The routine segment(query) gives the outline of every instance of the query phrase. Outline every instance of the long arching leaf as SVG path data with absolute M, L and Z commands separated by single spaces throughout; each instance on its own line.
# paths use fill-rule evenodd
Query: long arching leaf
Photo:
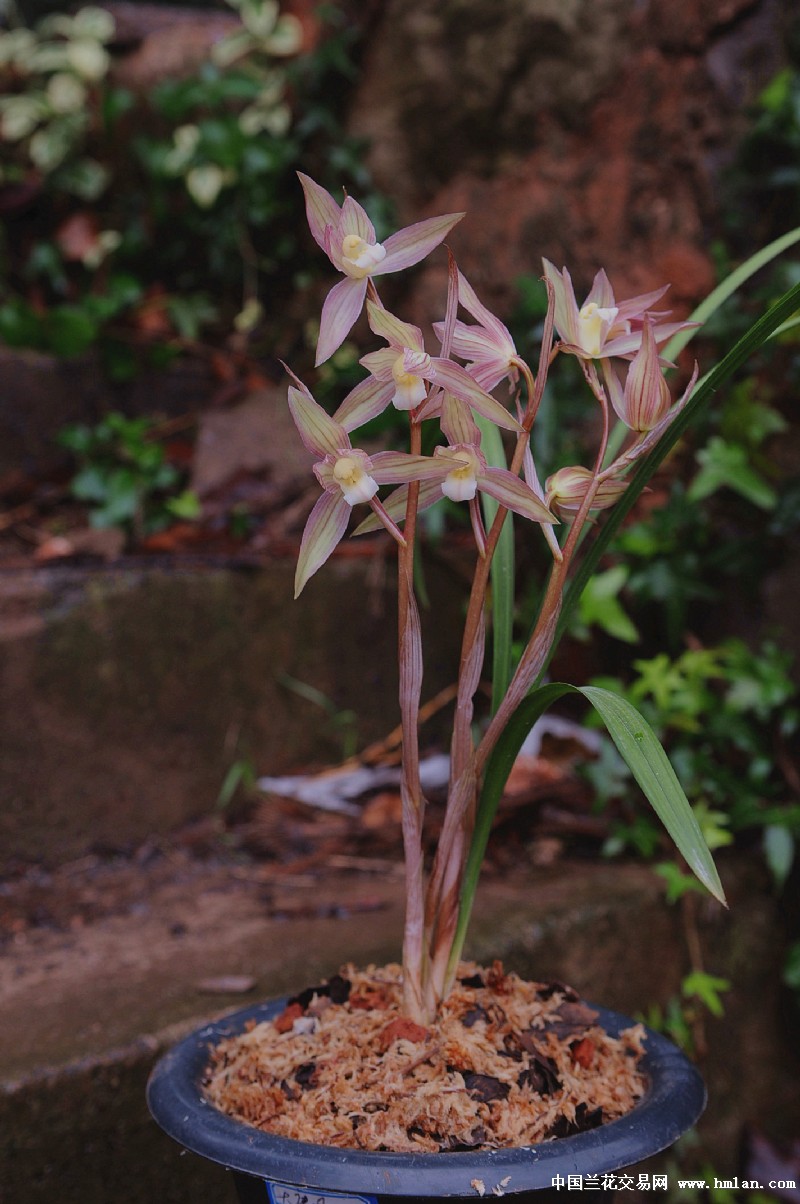
M 725 902 L 724 892 L 712 856 L 687 798 L 660 742 L 646 721 L 630 703 L 609 691 L 596 687 L 578 687 L 564 683 L 552 683 L 532 690 L 514 713 L 499 739 L 486 768 L 475 827 L 463 878 L 458 924 L 449 963 L 453 968 L 460 957 L 489 837 L 503 789 L 523 741 L 534 724 L 553 703 L 568 693 L 579 693 L 590 702 L 602 719 L 614 743 L 690 868 L 710 893 L 721 902 Z
M 491 566 L 492 596 L 492 645 L 493 649 L 492 696 L 492 713 L 495 712 L 507 689 L 512 674 L 512 640 L 514 597 L 514 536 L 512 516 L 507 514 L 501 530 Z M 497 427 L 478 414 L 475 420 L 481 432 L 481 447 L 489 465 L 506 468 L 506 459 L 501 436 Z M 499 506 L 495 499 L 481 492 L 481 499 L 487 531 L 491 528 Z
M 578 687 L 579 692 L 588 699 L 602 719 L 618 750 L 692 871 L 715 898 L 724 903 L 724 893 L 709 849 L 690 805 L 662 746 L 647 722 L 628 701 L 608 690 L 597 687 Z

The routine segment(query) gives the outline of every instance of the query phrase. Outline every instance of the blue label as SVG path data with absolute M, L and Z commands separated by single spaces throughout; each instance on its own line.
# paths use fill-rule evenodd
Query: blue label
M 377 1204 L 377 1198 L 373 1196 L 332 1192 L 326 1192 L 269 1181 L 265 1181 L 269 1198 L 271 1204 Z

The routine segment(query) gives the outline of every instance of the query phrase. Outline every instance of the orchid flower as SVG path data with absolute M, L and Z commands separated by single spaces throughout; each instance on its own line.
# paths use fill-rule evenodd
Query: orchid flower
M 511 386 L 517 381 L 520 361 L 513 339 L 507 327 L 481 303 L 474 290 L 462 273 L 458 270 L 458 302 L 476 319 L 477 325 L 472 325 L 456 320 L 453 330 L 451 352 L 466 362 L 468 372 L 488 393 L 502 380 L 508 376 Z M 439 322 L 433 325 L 438 338 L 442 339 L 446 323 Z
M 602 269 L 596 274 L 592 287 L 583 305 L 578 307 L 570 274 L 565 267 L 560 273 L 549 260 L 543 259 L 545 275 L 553 286 L 556 300 L 555 324 L 562 341 L 563 350 L 587 360 L 608 358 L 614 356 L 629 357 L 640 349 L 642 341 L 645 318 L 656 319 L 652 326 L 655 343 L 661 343 L 679 331 L 695 324 L 686 322 L 666 323 L 659 320 L 668 316 L 670 311 L 654 313 L 652 308 L 666 292 L 669 286 L 617 303 L 606 273 Z
M 483 492 L 498 501 L 503 507 L 535 522 L 550 525 L 558 521 L 545 504 L 526 483 L 507 469 L 490 466 L 475 443 L 435 448 L 434 456 L 446 456 L 449 460 L 457 462 L 457 466 L 450 468 L 441 485 L 441 493 L 454 502 L 469 501 L 474 534 L 481 554 L 485 553 L 485 537 L 476 498 L 477 491 Z
M 360 502 L 369 504 L 381 523 L 401 545 L 405 542 L 402 533 L 376 497 L 380 485 L 432 478 L 440 481 L 449 469 L 457 466 L 454 461 L 441 462 L 430 457 L 387 451 L 370 455 L 352 445 L 346 430 L 322 409 L 299 379 L 296 386 L 289 387 L 289 408 L 302 440 L 307 449 L 320 458 L 312 468 L 324 492 L 312 510 L 303 533 L 295 578 L 295 597 L 299 596 L 307 581 L 327 560 L 346 531 L 352 507 Z
M 499 402 L 483 389 L 463 367 L 446 358 L 432 357 L 426 353 L 421 331 L 417 327 L 402 321 L 380 306 L 368 300 L 367 309 L 370 326 L 374 333 L 385 339 L 389 346 L 367 354 L 359 361 L 370 373 L 371 385 L 364 381 L 353 390 L 336 413 L 337 420 L 348 429 L 366 422 L 392 404 L 399 410 L 414 410 L 418 419 L 430 417 L 441 408 L 441 400 L 431 402 L 428 398 L 428 385 L 432 384 L 504 429 L 516 432 L 520 429 L 519 423 Z
M 307 218 L 312 235 L 334 265 L 345 277 L 328 294 L 322 309 L 316 359 L 317 366 L 328 359 L 342 343 L 362 311 L 370 277 L 402 270 L 419 262 L 439 245 L 464 214 L 456 213 L 423 220 L 392 234 L 383 244 L 377 241 L 374 227 L 362 206 L 348 195 L 341 207 L 326 190 L 304 174 L 298 173 L 305 194 Z
M 427 509 L 445 496 L 455 502 L 469 501 L 473 530 L 480 553 L 485 550 L 485 537 L 477 504 L 477 493 L 481 492 L 491 496 L 504 507 L 534 522 L 550 526 L 558 521 L 545 502 L 529 485 L 507 469 L 489 466 L 476 442 L 436 447 L 433 460 L 443 466 L 439 477 L 430 469 L 420 487 L 418 506 L 419 511 Z M 391 520 L 399 522 L 404 514 L 408 491 L 406 486 L 402 486 L 387 498 L 384 507 Z M 377 529 L 378 521 L 372 514 L 364 520 L 357 530 L 358 534 Z

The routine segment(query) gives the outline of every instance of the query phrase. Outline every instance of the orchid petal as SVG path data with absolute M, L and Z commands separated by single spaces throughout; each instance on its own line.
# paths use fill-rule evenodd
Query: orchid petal
M 507 343 L 513 355 L 517 352 L 508 329 L 488 308 L 481 303 L 474 290 L 463 274 L 459 271 L 459 300 L 464 307 L 478 323 L 493 335 L 495 339 L 495 348 Z
M 669 390 L 661 371 L 652 323 L 645 320 L 640 348 L 633 359 L 628 370 L 623 397 L 623 411 L 619 415 L 628 427 L 639 432 L 650 430 L 657 425 L 670 409 L 672 402 Z
M 497 359 L 499 352 L 498 346 L 490 332 L 481 326 L 469 325 L 458 320 L 455 325 L 451 347 L 452 353 L 465 360 L 474 360 Z M 443 323 L 437 321 L 434 325 L 434 331 L 440 339 L 443 331 Z
M 338 226 L 341 214 L 340 207 L 326 190 L 305 174 L 298 172 L 298 176 L 305 195 L 307 220 L 313 237 L 320 247 L 327 252 L 325 231 L 328 226 Z
M 370 327 L 375 334 L 383 338 L 392 346 L 401 351 L 407 348 L 419 351 L 424 351 L 424 343 L 422 333 L 419 328 L 401 320 L 384 308 L 371 301 L 367 301 L 367 312 Z
M 449 360 L 434 358 L 432 362 L 436 383 L 469 405 L 479 413 L 503 429 L 518 432 L 521 428 L 519 422 L 494 398 L 478 385 L 465 369 Z
M 596 274 L 590 291 L 585 300 L 584 306 L 594 303 L 601 308 L 619 308 L 616 303 L 613 290 L 607 275 L 604 269 L 600 269 Z
M 448 247 L 448 280 L 445 315 L 444 323 L 439 324 L 440 332 L 436 332 L 441 342 L 442 356 L 447 359 L 451 356 L 453 335 L 457 321 L 458 301 L 458 289 L 459 271 L 452 252 Z
M 380 381 L 387 381 L 392 379 L 392 370 L 398 358 L 398 350 L 391 348 L 383 348 L 366 354 L 358 361 L 369 373 Z
M 367 277 L 359 280 L 346 276 L 334 286 L 328 294 L 322 309 L 316 359 L 316 367 L 326 361 L 337 350 L 349 333 L 361 313 L 367 289 Z
M 304 387 L 298 388 L 289 386 L 288 397 L 290 411 L 304 445 L 312 453 L 320 456 L 335 455 L 350 443 L 344 428 L 323 410 Z
M 618 303 L 618 320 L 622 321 L 640 317 L 646 312 L 650 311 L 653 305 L 661 299 L 669 289 L 669 284 L 658 289 Z
M 482 327 L 467 325 L 459 321 L 455 327 L 451 348 L 452 353 L 467 361 L 467 372 L 488 393 L 502 380 L 515 372 L 510 363 L 511 359 L 516 353 L 513 343 L 509 340 L 505 345 L 499 346 L 492 333 Z M 442 323 L 434 323 L 434 332 L 441 338 Z
M 303 533 L 295 577 L 295 599 L 299 595 L 309 579 L 327 560 L 343 536 L 348 524 L 351 509 L 341 492 L 323 492 L 312 510 Z
M 539 499 L 544 502 L 544 490 L 539 480 L 530 443 L 528 443 L 525 449 L 523 461 L 523 472 L 525 481 Z M 563 560 L 563 554 L 555 534 L 553 524 L 542 524 L 542 532 L 555 559 L 560 564 Z
M 642 336 L 642 329 L 630 333 L 614 337 L 604 344 L 602 351 L 604 358 L 613 356 L 622 357 L 628 356 L 637 352 L 641 344 Z M 700 326 L 698 323 L 676 322 L 657 325 L 653 326 L 653 332 L 656 343 L 661 343 L 680 331 L 692 327 Z
M 478 485 L 481 491 L 488 494 L 505 507 L 524 517 L 536 522 L 551 525 L 559 521 L 547 507 L 522 480 L 506 469 L 498 468 L 488 468 L 478 474 Z
M 445 393 L 443 398 L 442 405 L 441 427 L 451 445 L 464 444 L 471 444 L 480 445 L 480 432 L 472 417 L 469 406 L 455 397 L 450 393 Z
M 365 210 L 354 198 L 347 196 L 344 201 L 341 212 L 341 218 L 338 231 L 343 239 L 346 235 L 354 235 L 373 245 L 377 239 L 374 227 Z
M 438 455 L 434 458 L 399 452 L 386 451 L 374 454 L 371 458 L 373 478 L 381 484 L 409 482 L 413 480 L 442 480 L 451 469 L 459 467 L 459 462 L 445 455 Z
M 391 402 L 394 387 L 371 375 L 355 387 L 345 398 L 332 417 L 348 432 L 360 427 L 384 412 Z
M 395 233 L 385 240 L 386 258 L 371 272 L 375 276 L 404 269 L 418 263 L 440 244 L 452 228 L 465 216 L 464 212 L 444 215 L 418 222 Z
M 560 273 L 549 260 L 543 259 L 545 276 L 550 282 L 553 288 L 555 299 L 555 326 L 562 340 L 570 344 L 579 344 L 578 331 L 578 323 L 579 311 L 570 274 L 565 267 Z

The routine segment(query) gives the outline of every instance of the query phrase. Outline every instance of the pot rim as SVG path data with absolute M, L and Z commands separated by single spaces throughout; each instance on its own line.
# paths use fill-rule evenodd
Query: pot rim
M 228 1168 L 247 1175 L 313 1189 L 382 1196 L 475 1195 L 471 1179 L 483 1180 L 487 1191 L 510 1175 L 504 1194 L 551 1188 L 554 1175 L 600 1175 L 631 1166 L 666 1148 L 695 1123 L 706 1105 L 706 1089 L 698 1070 L 672 1042 L 649 1028 L 640 1068 L 649 1080 L 644 1096 L 629 1114 L 590 1131 L 527 1146 L 478 1152 L 396 1153 L 334 1148 L 267 1133 L 218 1111 L 204 1096 L 201 1083 L 211 1048 L 222 1039 L 239 1034 L 249 1021 L 261 1022 L 281 1013 L 287 1002 L 285 997 L 239 1009 L 193 1032 L 165 1055 L 153 1069 L 147 1087 L 148 1108 L 160 1127 L 183 1147 Z M 624 1015 L 590 1004 L 598 1013 L 598 1024 L 614 1037 L 637 1022 Z

